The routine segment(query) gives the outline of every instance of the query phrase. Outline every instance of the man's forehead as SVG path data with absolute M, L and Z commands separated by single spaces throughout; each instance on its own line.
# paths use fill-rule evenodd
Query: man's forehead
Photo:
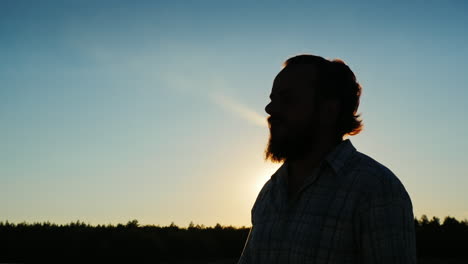
M 291 65 L 293 66 L 288 66 L 282 69 L 275 78 L 273 84 L 273 92 L 285 92 L 285 90 L 289 90 L 293 89 L 312 85 L 312 83 L 316 78 L 316 69 L 314 65 Z

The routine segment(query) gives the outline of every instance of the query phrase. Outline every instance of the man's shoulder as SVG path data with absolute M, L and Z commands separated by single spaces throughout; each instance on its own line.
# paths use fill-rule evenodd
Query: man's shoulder
M 363 153 L 356 151 L 355 156 L 355 160 L 354 164 L 351 164 L 352 170 L 357 170 L 362 175 L 368 177 L 373 180 L 381 183 L 398 180 L 397 176 L 386 166 L 381 163 L 373 158 Z
M 356 178 L 358 185 L 364 192 L 382 195 L 389 195 L 393 196 L 394 194 L 398 193 L 405 197 L 408 195 L 404 186 L 398 177 L 387 167 L 366 154 L 357 151 L 355 155 L 355 162 L 350 167 L 350 171 Z

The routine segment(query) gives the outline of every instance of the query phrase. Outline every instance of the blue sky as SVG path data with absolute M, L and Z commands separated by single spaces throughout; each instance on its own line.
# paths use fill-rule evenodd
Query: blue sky
M 358 149 L 383 163 L 396 173 L 412 197 L 415 215 L 468 217 L 468 159 L 467 122 L 468 77 L 466 73 L 468 54 L 467 5 L 462 1 L 362 1 L 358 3 L 325 1 L 296 1 L 289 3 L 266 1 L 58 1 L 2 1 L 0 7 L 0 163 L 0 220 L 19 221 L 47 221 L 65 223 L 79 219 L 93 224 L 125 222 L 135 218 L 146 224 L 187 224 L 191 221 L 207 225 L 215 224 L 250 225 L 250 208 L 260 188 L 279 165 L 263 162 L 263 152 L 268 136 L 264 110 L 274 77 L 281 69 L 282 62 L 292 55 L 307 53 L 344 60 L 355 73 L 363 88 L 360 109 L 366 130 L 350 139 Z

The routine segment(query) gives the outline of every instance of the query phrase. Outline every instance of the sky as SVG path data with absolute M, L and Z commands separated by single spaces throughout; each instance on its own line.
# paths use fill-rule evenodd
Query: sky
M 23 1 L 0 1 L 0 221 L 69 223 L 78 220 L 93 224 L 125 223 L 136 218 L 141 224 L 176 225 L 185 226 L 192 220 L 195 224 L 250 226 L 250 210 L 260 189 L 280 165 L 264 161 L 263 154 L 268 137 L 264 108 L 268 102 L 273 80 L 287 58 L 304 53 L 343 59 L 354 72 L 363 88 L 360 109 L 365 126 L 362 133 L 350 138 L 356 148 L 389 167 L 399 178 L 412 198 L 415 216 L 468 218 L 468 144 L 467 135 L 468 65 L 468 4 L 462 1 L 176 1 Z

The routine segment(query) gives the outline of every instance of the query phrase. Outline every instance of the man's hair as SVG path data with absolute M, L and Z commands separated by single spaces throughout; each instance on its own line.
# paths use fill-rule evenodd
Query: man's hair
M 319 56 L 309 55 L 299 55 L 290 58 L 285 61 L 283 65 L 285 67 L 293 65 L 313 65 L 318 74 L 317 75 L 318 99 L 322 100 L 327 99 L 337 99 L 340 103 L 340 110 L 337 123 L 338 132 L 340 136 L 349 135 L 356 135 L 361 132 L 363 125 L 360 116 L 357 112 L 360 100 L 361 91 L 362 89 L 351 69 L 345 64 L 343 60 L 338 59 L 328 60 Z

